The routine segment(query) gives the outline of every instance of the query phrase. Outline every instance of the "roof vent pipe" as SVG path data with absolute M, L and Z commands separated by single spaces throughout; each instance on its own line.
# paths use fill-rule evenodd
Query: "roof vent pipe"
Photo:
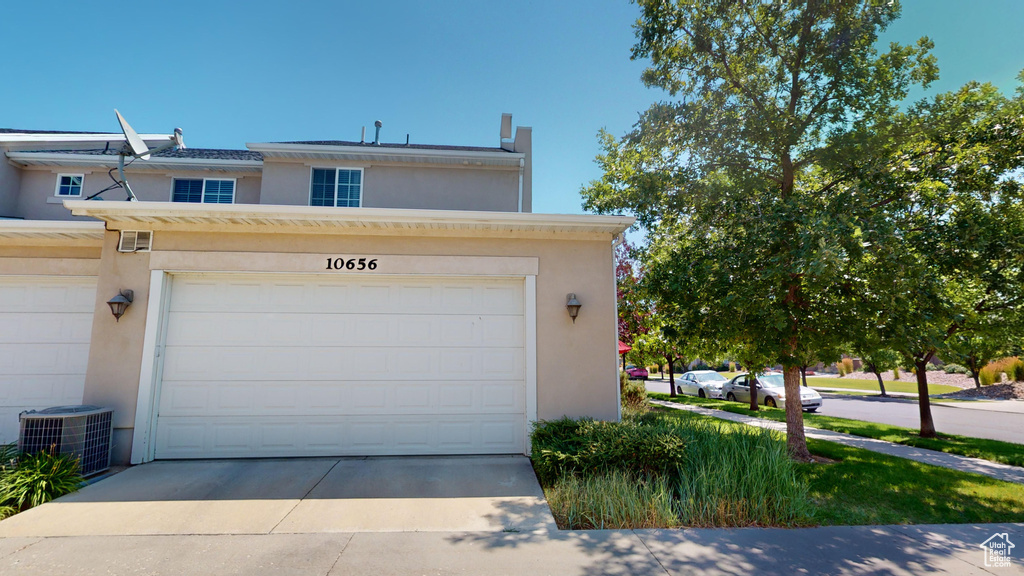
M 364 125 L 362 128 L 361 135 L 360 144 L 364 144 L 365 142 L 366 128 Z
M 375 138 L 373 144 L 380 146 L 380 130 L 382 126 L 382 122 L 378 119 L 374 124 L 376 129 Z

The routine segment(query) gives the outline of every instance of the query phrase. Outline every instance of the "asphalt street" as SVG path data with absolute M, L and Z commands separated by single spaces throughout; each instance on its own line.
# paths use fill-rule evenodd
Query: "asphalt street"
M 1024 444 L 1024 414 L 959 408 L 946 403 L 932 402 L 932 417 L 938 432 L 1005 441 Z M 818 413 L 833 416 L 919 429 L 920 423 L 919 409 L 916 400 L 846 396 L 835 394 L 823 393 L 824 403 Z M 668 381 L 648 380 L 647 391 L 669 393 Z

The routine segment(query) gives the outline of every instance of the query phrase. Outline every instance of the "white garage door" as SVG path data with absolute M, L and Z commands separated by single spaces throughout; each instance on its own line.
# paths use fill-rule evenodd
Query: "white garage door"
M 17 440 L 19 426 L 18 415 L 21 411 L 82 402 L 96 292 L 96 278 L 21 276 L 0 276 L 0 443 L 9 443 Z
M 155 458 L 250 457 L 340 455 L 523 453 L 526 439 L 523 280 L 502 279 L 345 277 L 314 275 L 203 275 L 174 275 L 166 325 L 155 442 Z

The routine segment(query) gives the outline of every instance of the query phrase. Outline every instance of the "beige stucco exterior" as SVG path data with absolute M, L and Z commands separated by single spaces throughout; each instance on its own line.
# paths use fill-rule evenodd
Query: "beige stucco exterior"
M 294 206 L 309 206 L 311 168 L 344 168 L 363 170 L 362 206 L 372 208 L 396 208 L 517 212 L 518 208 L 519 168 L 494 168 L 434 166 L 336 160 L 310 160 L 300 161 L 264 160 L 261 203 Z
M 65 198 L 55 196 L 58 174 L 84 174 L 82 199 L 113 184 L 105 169 L 98 167 L 35 167 L 18 170 L 7 166 L 19 175 L 15 181 L 20 183 L 20 193 L 10 193 L 11 210 L 3 215 L 31 220 L 67 220 L 78 219 L 62 206 Z M 235 204 L 260 204 L 261 176 L 257 173 L 240 173 L 184 170 L 177 172 L 126 169 L 127 174 L 133 191 L 141 201 L 166 202 L 171 200 L 173 178 L 199 179 L 203 178 L 236 179 Z M 119 201 L 125 199 L 125 191 L 114 189 L 103 194 L 104 201 Z M 7 182 L 1 173 L 0 182 Z
M 393 231 L 316 230 L 306 207 L 308 230 L 282 226 L 243 226 L 230 223 L 226 217 L 189 217 L 183 224 L 171 215 L 163 223 L 127 223 L 123 216 L 110 216 L 103 244 L 91 346 L 83 402 L 114 407 L 115 461 L 127 462 L 135 425 L 140 376 L 144 380 L 143 358 L 153 269 L 244 271 L 338 274 L 323 269 L 326 256 L 369 254 L 398 261 L 388 274 L 423 273 L 441 269 L 469 275 L 476 264 L 488 260 L 517 262 L 536 261 L 536 416 L 544 420 L 568 415 L 612 419 L 618 418 L 614 273 L 612 243 L 615 231 L 559 232 L 553 224 L 531 225 L 544 215 L 518 215 L 524 229 L 516 232 L 474 229 L 456 224 L 425 231 Z M 154 229 L 152 253 L 118 253 L 119 229 Z M 105 301 L 123 289 L 134 289 L 134 302 L 119 322 L 112 317 Z M 574 292 L 584 306 L 574 324 L 565 310 L 566 293 Z M 579 224 L 595 217 L 574 217 Z M 621 218 L 620 232 L 631 219 Z M 94 208 L 87 211 L 101 218 Z

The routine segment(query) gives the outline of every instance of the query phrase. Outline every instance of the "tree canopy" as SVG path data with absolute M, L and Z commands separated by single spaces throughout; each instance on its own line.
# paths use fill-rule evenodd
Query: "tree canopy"
M 602 132 L 603 153 L 597 158 L 605 175 L 583 190 L 586 208 L 600 212 L 631 211 L 649 234 L 650 243 L 645 254 L 646 279 L 670 317 L 666 320 L 691 336 L 726 347 L 744 346 L 749 356 L 784 365 L 787 398 L 799 398 L 799 358 L 849 339 L 843 312 L 863 291 L 865 281 L 856 275 L 865 253 L 864 229 L 873 229 L 888 191 L 856 186 L 867 175 L 881 180 L 903 140 L 906 122 L 898 107 L 912 85 L 929 83 L 938 75 L 929 40 L 923 37 L 914 47 L 892 44 L 881 54 L 875 49 L 879 32 L 899 16 L 899 3 L 886 0 L 835 1 L 827 0 L 641 0 L 633 57 L 651 60 L 642 77 L 647 86 L 662 88 L 674 99 L 654 104 L 621 141 Z M 799 403 L 786 403 L 788 439 L 794 458 L 808 458 Z

